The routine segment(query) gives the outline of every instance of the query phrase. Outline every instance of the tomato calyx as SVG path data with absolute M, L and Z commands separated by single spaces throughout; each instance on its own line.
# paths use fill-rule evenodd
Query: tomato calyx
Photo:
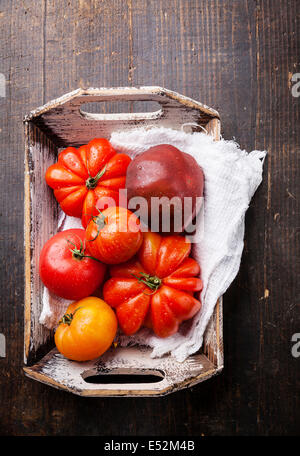
M 131 274 L 139 281 L 137 282 L 142 283 L 149 287 L 152 291 L 153 292 L 149 294 L 144 292 L 144 294 L 148 295 L 152 295 L 153 294 L 158 290 L 162 283 L 161 279 L 156 276 L 149 276 L 151 275 L 143 272 L 138 272 L 139 276 L 134 274 Z
M 75 314 L 81 307 L 77 307 L 73 313 L 68 313 L 64 314 L 60 321 L 59 320 L 59 324 L 68 324 L 70 326 L 72 321 Z
M 68 239 L 65 240 L 75 248 L 73 248 L 68 249 L 71 251 L 73 259 L 81 261 L 84 258 L 89 258 L 99 262 L 101 261 L 94 257 L 89 255 L 85 255 L 85 252 L 86 248 L 85 243 L 82 242 L 82 240 L 80 240 L 80 248 L 78 249 L 75 244 Z
M 107 222 L 106 219 L 105 215 L 96 207 L 96 208 L 100 214 L 96 216 L 91 216 L 90 222 L 92 220 L 95 224 L 97 227 L 97 232 L 96 236 L 92 239 L 87 240 L 90 242 L 91 242 L 95 241 L 97 238 L 100 232 L 103 228 Z
M 98 184 L 98 182 L 100 179 L 104 174 L 106 170 L 106 164 L 103 169 L 99 171 L 95 177 L 93 177 L 89 175 L 89 177 L 90 178 L 86 179 L 86 186 L 88 190 L 95 189 Z

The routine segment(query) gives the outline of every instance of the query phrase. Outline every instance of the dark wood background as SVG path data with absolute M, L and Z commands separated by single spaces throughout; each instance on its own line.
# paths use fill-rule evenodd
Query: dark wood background
M 292 335 L 300 332 L 299 301 L 300 266 L 299 261 L 299 99 L 291 95 L 292 75 L 300 71 L 300 45 L 299 1 L 295 0 L 69 0 L 10 0 L 0 0 L 0 71 L 6 77 L 6 97 L 0 98 L 1 173 L 0 224 L 1 303 L 0 332 L 6 335 L 7 357 L 0 359 L 0 434 L 5 435 L 274 435 L 300 434 L 299 374 L 300 360 L 291 355 Z M 264 168 L 264 180 L 251 202 L 246 219 L 245 249 L 239 274 L 224 298 L 225 369 L 221 375 L 193 388 L 161 398 L 81 398 L 25 378 L 23 371 L 23 172 L 24 138 L 22 120 L 24 114 L 50 100 L 79 87 L 123 86 L 160 85 L 191 97 L 219 110 L 221 117 L 223 138 L 235 138 L 245 150 L 266 149 L 268 153 Z

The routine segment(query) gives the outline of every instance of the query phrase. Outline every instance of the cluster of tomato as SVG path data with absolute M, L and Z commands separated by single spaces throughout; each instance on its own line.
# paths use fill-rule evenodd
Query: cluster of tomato
M 116 153 L 107 139 L 95 139 L 80 148 L 69 147 L 60 153 L 57 162 L 46 171 L 46 182 L 54 190 L 54 194 L 62 209 L 68 216 L 81 217 L 83 229 L 71 229 L 59 232 L 46 242 L 40 254 L 40 277 L 46 287 L 53 293 L 65 299 L 75 301 L 68 308 L 55 333 L 55 342 L 58 350 L 68 358 L 79 361 L 88 360 L 98 357 L 108 349 L 114 340 L 118 327 L 127 335 L 135 334 L 142 326 L 150 327 L 158 337 L 168 337 L 176 332 L 181 322 L 194 316 L 201 307 L 200 301 L 194 298 L 194 292 L 202 290 L 202 282 L 199 278 L 200 268 L 197 262 L 190 257 L 191 245 L 184 236 L 174 234 L 165 236 L 142 229 L 139 219 L 125 207 L 119 206 L 119 189 L 126 187 L 126 171 L 132 160 L 126 154 Z M 103 299 L 97 297 L 101 291 Z

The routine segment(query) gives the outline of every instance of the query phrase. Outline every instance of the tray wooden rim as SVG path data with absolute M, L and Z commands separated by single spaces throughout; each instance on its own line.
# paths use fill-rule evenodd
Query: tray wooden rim
M 103 96 L 108 99 L 111 95 L 114 99 L 119 96 L 125 97 L 129 95 L 133 99 L 148 96 L 148 100 L 166 98 L 173 102 L 175 109 L 198 110 L 208 115 L 210 119 L 206 126 L 207 130 L 217 141 L 220 137 L 220 121 L 218 112 L 192 99 L 160 87 L 154 86 L 153 87 L 125 88 L 90 88 L 86 89 L 80 88 L 46 104 L 38 109 L 32 111 L 24 117 L 26 141 L 25 150 L 25 181 L 24 226 L 25 272 L 24 347 L 24 363 L 27 364 L 31 341 L 31 255 L 31 202 L 29 157 L 30 147 L 30 124 L 41 116 L 56 107 L 66 105 L 70 102 L 82 104 L 86 101 L 85 97 L 96 97 Z M 222 309 L 222 296 L 216 304 L 213 316 L 216 330 L 216 348 L 217 354 L 209 352 L 211 346 L 205 347 L 207 359 L 212 358 L 212 367 L 206 371 L 199 373 L 192 378 L 187 378 L 180 382 L 172 384 L 161 390 L 136 390 L 132 388 L 126 392 L 117 388 L 113 391 L 104 388 L 92 389 L 87 388 L 76 391 L 46 375 L 38 371 L 38 367 L 42 360 L 32 366 L 24 366 L 26 376 L 58 388 L 64 389 L 83 396 L 135 396 L 164 395 L 177 390 L 192 386 L 221 372 L 223 368 Z

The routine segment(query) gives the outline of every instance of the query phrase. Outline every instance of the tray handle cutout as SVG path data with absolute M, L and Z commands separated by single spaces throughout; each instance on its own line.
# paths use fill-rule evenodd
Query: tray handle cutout
M 159 102 L 150 100 L 120 101 L 115 99 L 110 101 L 100 100 L 89 101 L 88 103 L 82 103 L 79 110 L 81 116 L 88 120 L 100 121 L 115 120 L 131 120 L 134 115 L 135 120 L 158 119 L 163 113 L 163 107 Z M 117 105 L 119 112 L 113 112 L 116 108 Z
M 156 369 L 128 369 L 119 369 L 112 369 L 105 372 L 100 372 L 96 369 L 93 369 L 82 372 L 81 375 L 84 381 L 88 383 L 97 384 L 141 384 L 149 384 L 158 383 L 164 380 L 165 374 L 162 370 Z

